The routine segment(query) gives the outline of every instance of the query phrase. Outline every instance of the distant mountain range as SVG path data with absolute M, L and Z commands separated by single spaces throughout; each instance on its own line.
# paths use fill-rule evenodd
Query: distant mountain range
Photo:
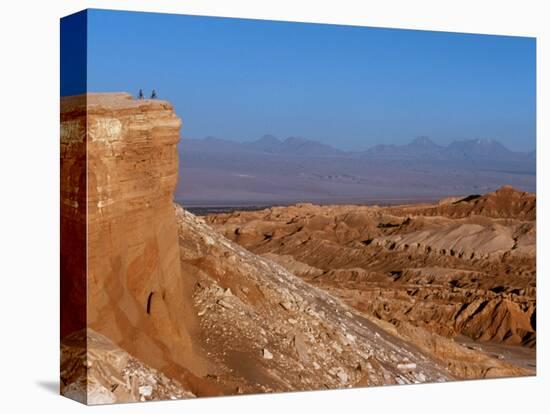
M 430 138 L 423 136 L 417 138 L 405 145 L 383 144 L 374 146 L 365 151 L 344 151 L 317 141 L 296 137 L 290 137 L 283 140 L 268 134 L 255 141 L 241 143 L 212 137 L 208 137 L 202 140 L 185 140 L 195 146 L 201 142 L 209 146 L 215 151 L 229 150 L 234 151 L 258 151 L 273 154 L 281 154 L 297 156 L 344 157 L 355 157 L 371 159 L 375 158 L 381 160 L 435 160 L 480 161 L 485 160 L 504 161 L 508 160 L 523 161 L 536 159 L 535 151 L 527 152 L 516 152 L 510 150 L 496 140 L 488 139 L 478 139 L 455 141 L 446 146 L 436 144 Z
M 427 137 L 419 137 L 405 145 L 377 145 L 365 151 L 347 152 L 316 141 L 293 137 L 282 140 L 272 135 L 266 135 L 255 141 L 238 142 L 211 137 L 200 139 L 182 138 L 180 146 L 180 181 L 177 192 L 178 200 L 196 205 L 250 203 L 270 204 L 305 201 L 318 202 L 401 202 L 405 200 L 434 200 L 444 196 L 486 193 L 505 185 L 511 185 L 522 190 L 534 192 L 536 188 L 535 152 L 514 152 L 495 140 L 486 139 L 455 141 L 445 146 L 437 144 Z
M 435 143 L 427 137 L 419 137 L 409 143 L 404 145 L 378 145 L 371 148 L 362 154 L 362 157 L 371 158 L 399 160 L 420 159 L 443 160 L 477 160 L 475 161 L 488 160 L 500 161 L 509 160 L 526 160 L 533 157 L 529 153 L 515 152 L 510 150 L 496 140 L 484 139 L 476 139 L 459 141 L 455 141 L 446 146 L 442 146 Z
M 279 154 L 284 154 L 318 156 L 326 156 L 343 155 L 345 152 L 328 145 L 315 141 L 296 137 L 290 137 L 284 140 L 281 140 L 272 135 L 265 135 L 259 140 L 243 144 L 248 146 L 265 152 Z

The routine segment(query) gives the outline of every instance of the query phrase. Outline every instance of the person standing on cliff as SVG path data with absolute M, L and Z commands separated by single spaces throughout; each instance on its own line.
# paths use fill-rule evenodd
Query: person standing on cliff
M 157 94 L 155 89 L 153 89 L 151 95 L 151 99 L 155 99 L 157 98 Z
M 138 95 L 138 99 L 142 100 L 144 99 L 144 95 L 142 89 L 139 89 Z

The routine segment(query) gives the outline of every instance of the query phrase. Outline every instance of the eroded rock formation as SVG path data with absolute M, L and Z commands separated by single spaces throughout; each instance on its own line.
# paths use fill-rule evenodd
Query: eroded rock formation
M 106 336 L 132 354 L 137 355 L 146 363 L 176 376 L 180 373 L 178 367 L 188 367 L 200 364 L 201 357 L 193 353 L 191 330 L 193 325 L 190 298 L 190 288 L 181 274 L 176 222 L 173 210 L 172 198 L 178 177 L 177 151 L 181 122 L 167 102 L 153 100 L 135 100 L 126 95 L 96 95 L 90 94 L 87 101 L 88 147 L 88 326 Z
M 394 207 L 324 206 L 304 205 L 280 207 L 253 212 L 240 212 L 208 216 L 206 220 L 228 237 L 254 252 L 276 261 L 306 280 L 343 299 L 358 310 L 398 326 L 408 323 L 445 337 L 454 338 L 463 335 L 477 340 L 534 347 L 536 338 L 536 292 L 534 196 L 505 187 L 491 194 L 448 201 L 435 205 L 417 205 Z
M 62 257 L 78 257 L 77 263 L 63 273 L 62 289 L 67 289 L 67 294 L 62 297 L 67 309 L 62 319 L 74 312 L 87 315 L 86 326 L 104 336 L 146 364 L 160 370 L 185 384 L 194 378 L 190 371 L 201 372 L 202 357 L 194 352 L 191 334 L 194 324 L 190 288 L 181 274 L 176 221 L 171 200 L 178 176 L 177 145 L 181 123 L 169 103 L 155 100 L 138 101 L 125 94 L 89 94 L 84 97 L 62 99 L 62 175 L 62 218 L 62 234 L 79 241 L 62 246 Z M 81 318 L 79 323 L 62 323 L 62 337 L 83 328 Z

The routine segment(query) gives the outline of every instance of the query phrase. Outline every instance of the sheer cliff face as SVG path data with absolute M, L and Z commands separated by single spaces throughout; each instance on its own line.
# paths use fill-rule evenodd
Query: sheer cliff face
M 104 335 L 132 354 L 140 356 L 145 363 L 177 376 L 182 365 L 191 366 L 193 362 L 185 359 L 192 358 L 189 330 L 193 323 L 188 320 L 191 312 L 187 309 L 189 290 L 181 276 L 177 230 L 172 201 L 178 173 L 177 145 L 181 123 L 169 103 L 153 100 L 138 101 L 125 94 L 87 94 L 87 100 L 68 99 L 62 107 L 62 133 L 74 140 L 79 137 L 79 144 L 66 145 L 73 150 L 62 151 L 62 164 L 68 169 L 77 164 L 79 173 L 67 172 L 72 178 L 64 183 L 62 216 L 71 219 L 62 221 L 62 232 L 67 235 L 87 234 L 87 326 Z M 85 295 L 81 279 L 77 278 L 78 290 L 70 289 L 74 295 Z M 78 264 L 73 266 L 78 272 L 86 271 L 79 256 Z M 64 328 L 64 335 L 81 325 L 74 323 Z M 87 177 L 83 168 L 83 155 L 87 164 Z M 82 222 L 87 226 L 87 233 L 82 233 Z M 74 246 L 81 249 L 83 244 L 81 239 Z M 83 251 L 75 249 L 74 254 L 81 256 Z
M 61 99 L 60 155 L 60 227 L 61 244 L 60 248 L 61 298 L 61 317 L 60 332 L 62 338 L 74 331 L 83 330 L 86 326 L 86 96 L 78 96 Z
M 176 224 L 173 210 L 172 199 L 177 180 L 178 165 L 176 144 L 179 140 L 181 121 L 174 113 L 171 105 L 161 101 L 139 101 L 125 95 L 90 95 L 87 102 L 88 142 L 88 321 L 90 327 L 106 335 L 131 353 L 148 356 L 154 366 L 160 367 L 171 362 L 190 346 L 183 318 L 185 314 L 184 300 L 185 290 L 181 279 Z

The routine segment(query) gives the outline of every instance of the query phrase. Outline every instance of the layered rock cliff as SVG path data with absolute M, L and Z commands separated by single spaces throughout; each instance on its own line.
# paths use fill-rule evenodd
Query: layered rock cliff
M 89 94 L 84 97 L 62 99 L 61 129 L 62 143 L 61 157 L 62 169 L 62 238 L 69 242 L 62 246 L 62 281 L 62 302 L 66 309 L 62 313 L 62 337 L 85 327 L 92 328 L 147 364 L 185 382 L 189 368 L 200 367 L 201 357 L 194 354 L 190 331 L 193 327 L 190 290 L 181 274 L 177 230 L 172 201 L 173 192 L 178 178 L 177 145 L 181 123 L 168 102 L 152 100 L 138 101 L 125 94 Z
M 86 329 L 86 199 L 87 195 L 86 160 L 86 96 L 76 96 L 62 99 L 60 111 L 60 237 L 61 241 L 60 250 L 61 299 L 60 306 L 60 330 L 61 338 L 75 331 Z
M 197 362 L 198 357 L 193 355 L 190 334 L 190 290 L 181 275 L 176 223 L 173 211 L 172 199 L 178 176 L 176 146 L 179 140 L 181 122 L 167 102 L 152 100 L 142 101 L 133 99 L 127 95 L 92 95 L 88 96 L 87 109 L 88 138 L 87 147 L 88 176 L 87 180 L 88 268 L 88 326 L 105 335 L 133 354 L 138 355 L 148 364 L 176 375 L 178 366 L 190 366 Z

